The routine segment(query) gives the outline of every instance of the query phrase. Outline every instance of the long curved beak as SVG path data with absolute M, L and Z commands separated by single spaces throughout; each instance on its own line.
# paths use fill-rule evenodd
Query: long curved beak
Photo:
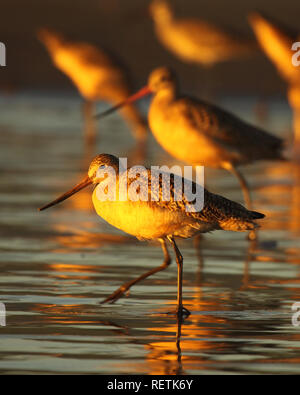
M 130 96 L 125 100 L 116 105 L 101 113 L 96 114 L 95 117 L 96 119 L 100 119 L 114 112 L 120 108 L 124 106 L 134 102 L 152 93 L 148 86 L 145 86 L 136 93 L 131 96 Z
M 89 185 L 93 183 L 93 182 L 88 176 L 83 179 L 83 180 L 70 190 L 63 194 L 53 201 L 45 205 L 38 209 L 40 211 L 44 210 L 61 202 L 67 199 L 71 196 L 78 192 Z

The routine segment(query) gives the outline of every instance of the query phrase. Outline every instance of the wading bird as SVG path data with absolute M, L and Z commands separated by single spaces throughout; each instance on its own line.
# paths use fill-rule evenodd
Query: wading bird
M 38 30 L 38 38 L 46 47 L 56 67 L 66 74 L 70 78 L 77 88 L 84 99 L 84 110 L 86 143 L 90 146 L 94 144 L 96 135 L 93 114 L 95 102 L 99 100 L 107 101 L 113 104 L 123 100 L 130 95 L 130 89 L 126 74 L 124 70 L 113 57 L 103 50 L 85 42 L 73 42 L 68 40 L 61 34 L 45 28 Z M 147 134 L 147 126 L 145 121 L 135 106 L 131 105 L 121 110 L 124 117 L 129 124 L 138 144 L 141 148 L 144 146 Z
M 214 25 L 202 20 L 194 18 L 182 19 L 175 17 L 168 1 L 164 0 L 154 0 L 150 6 L 150 12 L 153 19 L 155 32 L 160 42 L 178 58 L 187 63 L 196 63 L 205 66 L 210 66 L 216 63 L 242 57 L 251 55 L 257 48 L 255 41 L 244 39 L 240 36 L 232 34 Z
M 288 86 L 287 93 L 288 100 L 294 114 L 294 128 L 295 150 L 300 159 L 300 55 L 299 50 L 297 55 L 296 50 L 300 48 L 297 44 L 300 40 L 300 33 L 293 32 L 270 19 L 258 13 L 253 13 L 249 15 L 249 22 L 253 29 L 257 39 L 262 48 L 265 53 L 275 66 L 279 74 L 286 82 Z M 293 62 L 293 57 L 296 60 Z
M 164 181 L 162 171 L 159 175 L 158 188 L 153 188 L 153 180 L 156 176 L 153 170 L 145 169 L 139 173 L 137 178 L 130 179 L 128 171 L 121 166 L 118 158 L 108 154 L 102 154 L 95 157 L 90 164 L 87 175 L 82 182 L 50 203 L 43 206 L 38 210 L 44 210 L 68 198 L 93 183 L 94 187 L 92 198 L 95 210 L 99 216 L 115 227 L 142 240 L 158 240 L 161 244 L 164 255 L 164 261 L 162 265 L 123 285 L 103 302 L 112 302 L 118 299 L 135 284 L 145 278 L 166 268 L 172 262 L 167 248 L 166 241 L 171 244 L 175 252 L 178 271 L 177 298 L 177 306 L 176 313 L 178 317 L 191 314 L 183 306 L 182 297 L 183 259 L 175 241 L 175 237 L 188 238 L 198 234 L 215 230 L 243 231 L 252 230 L 258 226 L 256 220 L 264 218 L 263 214 L 248 210 L 241 205 L 218 195 L 212 194 L 201 186 L 174 174 L 170 176 L 169 200 L 165 200 L 163 195 Z M 125 181 L 127 192 L 133 184 L 133 189 L 138 178 L 140 188 L 146 190 L 147 200 L 131 200 L 130 193 L 126 194 L 126 199 L 116 192 L 115 198 L 105 199 L 105 190 L 112 189 L 119 192 L 119 187 Z M 192 211 L 190 207 L 191 203 L 186 195 L 187 185 L 191 185 L 194 190 L 200 191 L 203 203 L 201 211 Z M 178 189 L 176 185 L 179 180 L 184 187 Z M 116 177 L 108 177 L 112 170 Z M 177 198 L 180 192 L 181 199 Z
M 101 118 L 126 104 L 147 94 L 153 93 L 154 97 L 151 103 L 148 116 L 149 126 L 158 143 L 169 153 L 176 158 L 192 165 L 200 165 L 227 170 L 235 175 L 239 180 L 244 196 L 245 203 L 248 209 L 252 210 L 252 205 L 249 188 L 244 177 L 237 167 L 258 160 L 282 160 L 283 140 L 247 123 L 230 113 L 216 106 L 195 98 L 180 95 L 177 81 L 175 75 L 171 69 L 166 67 L 162 67 L 154 70 L 149 76 L 148 85 L 139 92 L 127 100 L 100 114 L 96 117 Z

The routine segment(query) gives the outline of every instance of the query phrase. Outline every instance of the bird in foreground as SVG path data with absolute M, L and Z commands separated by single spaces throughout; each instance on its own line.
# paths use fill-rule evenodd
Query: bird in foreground
M 170 51 L 183 61 L 189 63 L 196 63 L 205 66 L 210 66 L 216 63 L 250 55 L 257 51 L 257 45 L 254 40 L 245 39 L 240 36 L 232 34 L 214 25 L 202 20 L 194 18 L 184 19 L 175 17 L 169 2 L 165 0 L 154 0 L 150 5 L 150 12 L 153 19 L 155 32 L 160 42 Z
M 151 270 L 131 281 L 124 284 L 103 302 L 113 302 L 121 297 L 135 284 L 145 278 L 166 268 L 172 262 L 167 248 L 167 241 L 171 244 L 174 250 L 178 269 L 177 306 L 176 312 L 177 316 L 186 316 L 191 313 L 183 306 L 182 288 L 183 274 L 183 258 L 174 238 L 189 238 L 198 234 L 215 230 L 246 231 L 255 229 L 258 225 L 256 220 L 264 218 L 263 214 L 248 210 L 241 205 L 224 197 L 209 192 L 198 184 L 174 174 L 170 175 L 169 194 L 165 195 L 164 189 L 166 185 L 164 177 L 165 173 L 152 169 L 141 168 L 133 178 L 117 157 L 107 154 L 100 154 L 93 159 L 89 167 L 87 176 L 73 188 L 50 203 L 43 206 L 38 210 L 44 210 L 63 201 L 84 188 L 90 185 L 94 186 L 92 201 L 97 214 L 113 226 L 141 240 L 158 240 L 163 248 L 164 260 L 162 265 Z M 200 211 L 193 210 L 193 201 L 187 197 L 188 187 L 192 187 L 193 191 L 197 191 L 197 197 L 201 198 L 203 203 Z M 125 198 L 121 193 L 120 185 L 127 188 Z M 138 200 L 134 197 L 143 190 L 143 197 Z M 115 195 L 106 195 L 115 190 Z M 115 177 L 109 177 L 112 171 Z M 158 180 L 157 185 L 153 180 Z
M 50 55 L 55 66 L 68 76 L 75 85 L 84 99 L 84 111 L 86 141 L 87 145 L 93 145 L 95 141 L 96 135 L 94 120 L 94 106 L 96 101 L 102 100 L 113 104 L 123 100 L 130 95 L 130 88 L 126 73 L 123 67 L 109 54 L 105 51 L 88 43 L 82 42 L 73 42 L 67 39 L 61 34 L 48 29 L 43 28 L 38 31 L 38 38 L 46 47 Z M 122 109 L 122 114 L 130 126 L 138 145 L 143 146 L 145 142 L 147 134 L 147 126 L 145 121 L 135 106 L 131 105 L 126 108 Z
M 248 209 L 252 209 L 252 203 L 249 188 L 245 178 L 237 167 L 259 160 L 283 160 L 283 140 L 243 121 L 234 115 L 214 105 L 192 97 L 181 95 L 179 89 L 176 77 L 173 71 L 167 67 L 161 67 L 156 69 L 150 74 L 147 87 L 142 88 L 140 92 L 134 95 L 134 100 L 144 95 L 154 93 L 148 115 L 148 120 L 151 131 L 158 142 L 165 150 L 175 158 L 194 166 L 200 165 L 227 170 L 235 175 L 239 180 L 244 196 L 245 203 Z M 100 118 L 127 104 L 132 98 L 96 116 Z
M 294 112 L 295 144 L 300 145 L 300 55 L 299 48 L 300 36 L 300 32 L 293 32 L 289 29 L 274 21 L 270 18 L 256 12 L 249 15 L 249 22 L 253 30 L 260 45 L 267 56 L 275 66 L 279 74 L 286 82 L 288 86 L 287 93 L 288 100 Z M 300 147 L 293 147 L 299 149 L 299 158 L 300 156 Z M 293 64 L 293 58 L 295 58 L 295 64 Z

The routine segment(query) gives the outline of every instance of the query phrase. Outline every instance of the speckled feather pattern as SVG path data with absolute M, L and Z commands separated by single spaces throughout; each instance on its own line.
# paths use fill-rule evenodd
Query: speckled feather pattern
M 142 169 L 138 172 L 135 177 L 129 178 L 126 172 L 118 173 L 118 160 L 112 156 L 107 156 L 103 162 L 101 157 L 94 159 L 89 171 L 90 176 L 95 177 L 95 172 L 99 165 L 104 163 L 114 167 L 118 176 L 118 185 L 125 179 L 128 196 L 128 200 L 132 202 L 129 205 L 134 204 L 140 208 L 141 216 L 145 210 L 152 209 L 153 216 L 158 215 L 158 211 L 165 216 L 167 221 L 175 223 L 172 234 L 182 237 L 188 237 L 199 232 L 206 232 L 219 229 L 235 231 L 243 231 L 255 229 L 258 226 L 255 220 L 263 218 L 263 214 L 258 213 L 248 210 L 241 205 L 237 203 L 218 195 L 211 193 L 200 185 L 174 174 L 170 174 L 170 190 L 169 199 L 165 200 L 163 180 L 163 174 L 167 174 L 158 170 Z M 189 210 L 195 201 L 189 201 L 184 190 L 184 186 L 191 187 L 193 192 L 198 191 L 197 198 L 204 200 L 204 205 L 201 211 L 194 212 Z M 134 182 L 134 192 L 137 185 L 138 193 L 142 197 L 142 190 L 146 191 L 145 201 L 141 201 L 133 202 L 130 193 Z M 152 184 L 154 175 L 159 184 Z M 177 187 L 182 184 L 182 189 Z

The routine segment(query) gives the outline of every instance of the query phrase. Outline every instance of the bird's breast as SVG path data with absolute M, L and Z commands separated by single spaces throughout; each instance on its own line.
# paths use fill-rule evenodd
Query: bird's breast
M 112 201 L 106 200 L 108 201 L 99 200 L 97 194 L 97 186 L 93 193 L 93 203 L 97 214 L 110 224 L 119 229 L 140 239 L 155 239 L 169 235 L 175 234 L 182 228 L 187 225 L 191 219 L 185 215 L 185 212 L 178 211 L 159 206 L 159 202 L 153 204 L 153 202 L 135 201 L 122 201 L 118 200 Z
M 151 105 L 149 113 L 149 123 L 151 131 L 159 144 L 170 154 L 177 159 L 193 165 L 209 165 L 215 168 L 219 162 L 218 154 L 214 145 L 193 121 L 186 112 L 182 110 L 181 104 L 176 102 L 170 103 L 164 103 L 164 101 L 154 99 Z
M 73 82 L 84 97 L 92 100 L 98 97 L 99 86 L 103 85 L 103 84 L 108 77 L 107 69 L 96 64 L 87 62 L 78 49 L 72 47 L 70 48 L 62 48 L 56 51 L 54 55 L 54 59 L 56 66 L 66 74 Z

